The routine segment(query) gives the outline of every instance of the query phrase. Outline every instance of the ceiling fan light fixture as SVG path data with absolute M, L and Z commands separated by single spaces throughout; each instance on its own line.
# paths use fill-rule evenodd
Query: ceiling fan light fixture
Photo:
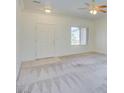
M 97 13 L 97 10 L 93 9 L 89 11 L 91 12 L 90 13 L 94 15 L 98 14 Z
M 51 9 L 45 9 L 45 11 L 44 9 L 45 13 L 51 13 Z
M 90 10 L 90 13 L 93 14 L 93 10 Z

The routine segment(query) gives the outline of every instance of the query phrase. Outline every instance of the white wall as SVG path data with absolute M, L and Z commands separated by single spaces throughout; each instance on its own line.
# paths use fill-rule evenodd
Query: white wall
M 36 41 L 35 43 L 36 28 L 37 24 L 41 23 L 56 24 L 59 29 L 55 36 L 56 40 L 56 51 L 55 55 L 57 56 L 73 54 L 77 53 L 81 53 L 85 52 L 94 51 L 104 53 L 106 53 L 106 43 L 107 35 L 106 37 L 107 31 L 107 22 L 106 24 L 107 19 L 106 17 L 99 19 L 93 21 L 93 20 L 84 19 L 72 16 L 52 15 L 45 15 L 36 13 L 26 12 L 23 11 L 20 16 L 21 24 L 21 32 L 18 31 L 17 34 L 17 40 L 19 40 L 17 44 L 18 45 L 17 48 L 19 52 L 17 54 L 17 60 L 22 61 L 34 60 L 36 57 Z M 88 45 L 84 46 L 71 46 L 70 43 L 70 27 L 72 26 L 81 26 L 88 27 L 89 29 L 89 38 Z M 41 38 L 42 40 L 42 37 Z
M 107 51 L 107 17 L 103 17 L 103 18 L 96 19 L 94 22 L 95 34 L 94 32 L 95 42 L 94 40 L 95 46 L 94 45 L 95 49 L 96 52 L 105 53 L 106 55 Z
M 93 51 L 93 43 L 94 37 L 93 39 L 94 31 L 93 33 L 94 27 L 93 22 L 90 20 L 83 19 L 75 17 L 67 16 L 51 15 L 45 15 L 33 13 L 25 12 L 24 11 L 22 17 L 23 21 L 23 32 L 21 38 L 22 38 L 22 42 L 21 46 L 22 50 L 22 61 L 31 60 L 36 58 L 36 52 L 35 41 L 35 37 L 36 25 L 39 23 L 43 23 L 56 24 L 59 29 L 57 33 L 56 34 L 56 56 L 72 54 L 76 53 L 80 53 L 84 52 Z M 84 46 L 71 46 L 70 43 L 70 27 L 72 26 L 81 26 L 88 27 L 89 29 L 89 38 L 88 45 Z
M 22 46 L 21 48 L 22 42 L 21 38 L 22 40 L 21 36 L 22 38 L 22 8 L 20 0 L 17 0 L 16 3 L 16 79 L 18 76 L 21 65 L 22 60 L 21 59 L 21 54 L 22 48 L 21 50 Z

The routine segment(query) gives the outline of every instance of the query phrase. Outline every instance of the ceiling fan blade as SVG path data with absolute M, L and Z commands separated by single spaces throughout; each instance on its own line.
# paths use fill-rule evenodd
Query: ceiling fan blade
M 108 13 L 107 12 L 106 10 L 98 10 L 98 12 Z
M 107 8 L 107 5 L 99 5 L 101 6 L 96 6 L 99 8 Z
M 85 5 L 90 6 L 90 4 L 86 2 L 85 4 L 84 2 Z
M 97 5 L 107 5 L 107 2 L 105 1 L 101 2 L 96 2 Z

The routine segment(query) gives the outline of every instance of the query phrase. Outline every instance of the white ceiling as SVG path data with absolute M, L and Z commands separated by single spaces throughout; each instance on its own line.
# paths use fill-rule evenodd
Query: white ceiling
M 39 4 L 32 2 L 35 0 L 23 0 L 24 5 L 24 9 L 28 11 L 43 13 L 45 13 L 39 9 L 41 9 L 45 7 L 49 7 L 52 8 L 52 13 L 55 14 L 60 14 L 69 15 L 81 17 L 86 18 L 95 19 L 93 18 L 98 18 L 104 16 L 106 16 L 106 13 L 99 13 L 96 15 L 95 16 L 90 14 L 88 10 L 79 10 L 78 8 L 86 7 L 86 5 L 84 3 L 86 2 L 91 3 L 92 0 L 36 0 L 34 1 L 38 1 L 42 2 Z M 101 4 L 101 2 L 106 2 L 106 0 L 96 0 L 97 3 Z

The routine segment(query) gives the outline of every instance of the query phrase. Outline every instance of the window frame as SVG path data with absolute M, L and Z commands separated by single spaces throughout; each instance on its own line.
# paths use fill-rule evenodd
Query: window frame
M 70 45 L 73 46 L 84 46 L 88 44 L 88 27 L 80 26 L 71 26 L 70 29 L 71 30 L 70 33 L 70 40 L 71 38 L 70 42 L 71 40 Z M 77 44 L 72 44 L 72 35 L 71 37 L 72 33 L 71 35 L 72 31 L 72 27 L 76 27 L 79 28 L 79 44 L 75 45 Z M 81 43 L 82 41 L 81 40 L 82 36 L 81 33 L 82 35 L 81 31 L 83 27 L 84 28 L 86 29 L 86 41 L 85 42 L 87 43 L 83 44 Z

